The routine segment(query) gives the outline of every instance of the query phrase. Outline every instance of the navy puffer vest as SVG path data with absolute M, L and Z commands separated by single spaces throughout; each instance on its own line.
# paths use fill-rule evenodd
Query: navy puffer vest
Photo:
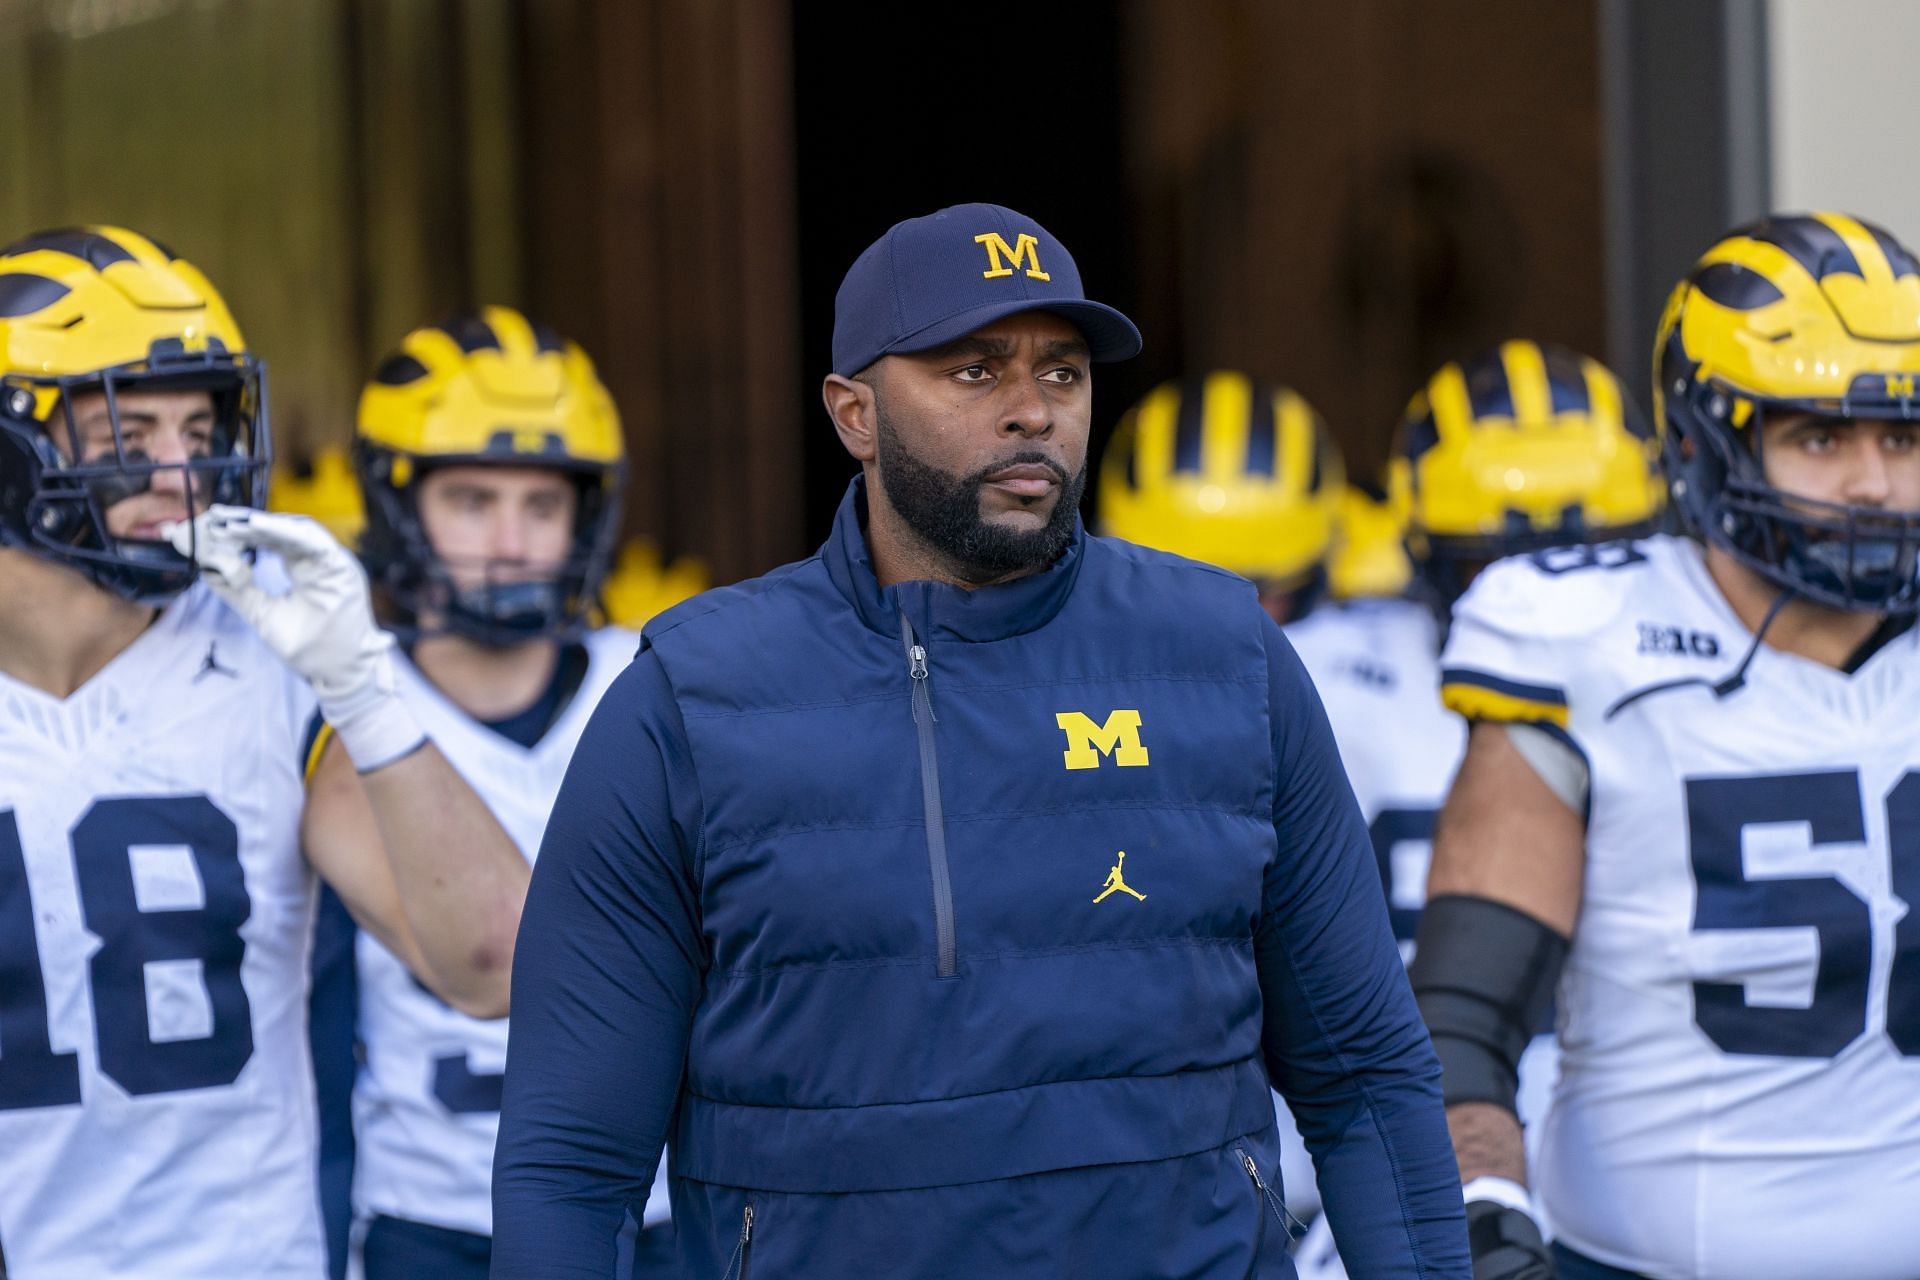
M 1262 1004 L 1252 945 L 1265 868 L 1276 855 L 1264 619 L 1249 584 L 1229 574 L 1082 532 L 1049 571 L 975 593 L 928 582 L 878 587 L 861 530 L 865 494 L 856 482 L 820 555 L 758 582 L 706 595 L 655 620 L 645 635 L 671 681 L 691 746 L 705 816 L 696 867 L 710 968 L 693 1027 L 675 1146 L 675 1172 L 700 1182 L 780 1192 L 831 1193 L 945 1186 L 1090 1165 L 1166 1159 L 1212 1149 L 1274 1122 L 1260 1047 Z

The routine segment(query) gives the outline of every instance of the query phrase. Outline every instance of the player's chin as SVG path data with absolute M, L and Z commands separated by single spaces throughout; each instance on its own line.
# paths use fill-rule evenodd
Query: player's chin
M 981 494 L 980 515 L 983 523 L 1012 532 L 1025 532 L 1045 527 L 1050 521 L 1059 500 L 1060 492 L 1058 486 L 1052 486 L 1045 495 L 1033 498 L 1023 498 L 1001 492 L 989 487 Z

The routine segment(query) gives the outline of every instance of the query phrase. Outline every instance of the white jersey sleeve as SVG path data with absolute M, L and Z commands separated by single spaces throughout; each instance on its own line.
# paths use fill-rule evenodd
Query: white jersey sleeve
M 1347 773 L 1369 829 L 1388 901 L 1392 926 L 1404 952 L 1410 950 L 1424 900 L 1434 822 L 1463 751 L 1465 735 L 1461 722 L 1443 708 L 1439 700 L 1437 623 L 1430 608 L 1411 600 L 1365 601 L 1316 611 L 1286 631 L 1322 698 Z
M 0 676 L 0 1246 L 11 1274 L 36 1280 L 223 1280 L 264 1276 L 317 1280 L 325 1270 L 315 1193 L 315 1122 L 305 1030 L 306 967 L 315 885 L 297 844 L 304 792 L 297 752 L 311 694 L 225 605 L 199 586 L 174 601 L 137 640 L 66 700 Z
M 363 932 L 357 938 L 359 1025 L 366 1061 L 354 1091 L 356 1147 L 354 1202 L 357 1217 L 388 1216 L 483 1235 L 491 1235 L 491 1174 L 508 1037 L 508 1020 L 480 1021 L 459 1013 L 432 994 L 379 942 Z M 402 696 L 440 750 L 481 797 L 530 861 L 536 855 L 551 808 L 581 732 L 604 690 L 639 650 L 637 634 L 607 627 L 586 637 L 587 667 L 578 689 L 550 729 L 532 747 L 521 746 L 471 719 L 409 664 L 402 663 Z
M 1609 702 L 1598 700 L 1587 670 L 1590 648 L 1619 615 L 1647 555 L 1639 544 L 1623 542 L 1564 549 L 1498 562 L 1480 574 L 1455 608 L 1441 666 L 1442 702 L 1466 720 L 1533 724 L 1584 753 L 1580 739 L 1593 728 L 1584 720 L 1604 712 Z M 1586 695 L 1578 709 L 1584 722 L 1576 726 L 1567 688 L 1584 677 Z
M 1562 1071 L 1533 1170 L 1539 1198 L 1564 1244 L 1600 1262 L 1645 1275 L 1778 1280 L 1824 1274 L 1869 1280 L 1912 1277 L 1920 1263 L 1920 921 L 1907 905 L 1920 899 L 1920 647 L 1912 631 L 1889 642 L 1850 674 L 1762 646 L 1737 692 L 1715 692 L 1752 643 L 1691 541 L 1657 538 L 1574 556 L 1502 563 L 1486 572 L 1462 603 L 1444 659 L 1448 702 L 1472 717 L 1553 725 L 1587 756 L 1591 780 L 1581 914 L 1558 996 Z

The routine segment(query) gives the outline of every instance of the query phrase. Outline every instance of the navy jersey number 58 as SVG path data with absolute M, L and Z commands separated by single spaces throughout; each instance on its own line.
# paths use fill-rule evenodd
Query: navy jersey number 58
M 231 1084 L 252 1055 L 252 1019 L 240 972 L 245 949 L 240 931 L 251 909 L 239 860 L 237 829 L 232 819 L 203 795 L 156 797 L 114 797 L 97 800 L 70 832 L 83 923 L 102 941 L 88 963 L 98 1055 L 101 1071 L 134 1096 Z M 76 1104 L 82 1101 L 77 1053 L 54 1051 L 50 1041 L 46 986 L 35 937 L 36 924 L 17 821 L 12 811 L 0 811 L 0 1110 Z M 156 1039 L 148 1018 L 147 965 L 167 961 L 197 962 L 211 1009 L 211 1033 L 204 1036 Z M 138 901 L 133 861 L 135 847 L 180 846 L 189 851 L 203 891 L 198 906 L 144 911 Z
M 1851 770 L 1753 777 L 1688 779 L 1685 783 L 1690 852 L 1697 892 L 1693 924 L 1697 930 L 1813 928 L 1818 936 L 1818 961 L 1811 1001 L 1803 1008 L 1751 1005 L 1740 982 L 1694 982 L 1695 1022 L 1711 1041 L 1728 1053 L 1815 1058 L 1833 1058 L 1866 1031 L 1873 937 L 1869 904 L 1836 876 L 1748 877 L 1743 866 L 1742 833 L 1746 827 L 1772 823 L 1806 823 L 1811 845 L 1858 844 L 1865 839 L 1865 814 L 1859 774 Z M 1892 892 L 1910 906 L 1897 926 L 1886 1022 L 1887 1034 L 1902 1055 L 1920 1055 L 1920 772 L 1909 771 L 1885 797 Z

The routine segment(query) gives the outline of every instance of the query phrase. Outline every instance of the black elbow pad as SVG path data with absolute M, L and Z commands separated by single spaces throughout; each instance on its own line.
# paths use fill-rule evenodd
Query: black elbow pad
M 1485 898 L 1451 895 L 1431 899 L 1422 913 L 1409 977 L 1442 1067 L 1445 1105 L 1482 1101 L 1515 1111 L 1520 1056 L 1533 1036 L 1544 1030 L 1569 942 L 1546 925 L 1519 910 Z

